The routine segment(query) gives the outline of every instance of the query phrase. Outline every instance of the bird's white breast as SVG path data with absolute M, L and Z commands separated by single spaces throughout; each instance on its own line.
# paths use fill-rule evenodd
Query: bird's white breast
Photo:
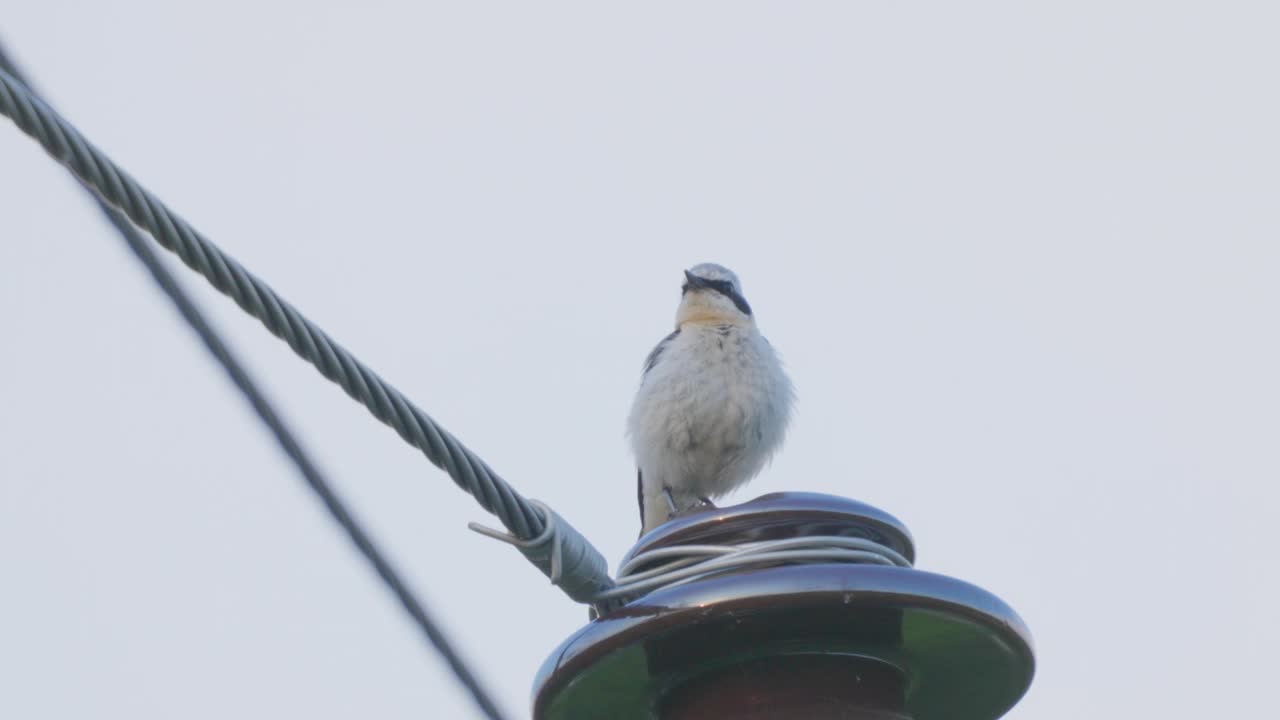
M 628 421 L 631 440 L 647 486 L 651 480 L 704 497 L 720 496 L 754 476 L 765 464 L 781 442 L 790 412 L 791 388 L 774 350 L 752 325 L 702 325 L 690 323 L 666 343 L 643 379 Z

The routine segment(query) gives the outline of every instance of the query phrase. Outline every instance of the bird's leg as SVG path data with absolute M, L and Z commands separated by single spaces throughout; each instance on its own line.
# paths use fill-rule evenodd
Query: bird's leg
M 671 517 L 679 513 L 673 497 L 671 487 L 663 485 L 663 494 L 669 507 Z

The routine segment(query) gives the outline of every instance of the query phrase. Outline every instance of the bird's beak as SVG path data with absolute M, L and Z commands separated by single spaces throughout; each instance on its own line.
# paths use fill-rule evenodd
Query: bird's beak
M 701 289 L 709 286 L 706 279 L 693 274 L 690 271 L 686 270 L 684 272 L 688 286 L 695 289 Z

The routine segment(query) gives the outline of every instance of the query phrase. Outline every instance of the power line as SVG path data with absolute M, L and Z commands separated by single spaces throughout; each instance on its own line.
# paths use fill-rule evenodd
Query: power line
M 518 537 L 528 539 L 543 531 L 543 520 L 533 505 L 498 477 L 490 468 L 402 395 L 356 359 L 244 267 L 222 251 L 118 167 L 53 110 L 0 75 L 0 110 L 110 204 L 152 235 L 161 246 L 177 254 L 181 260 L 291 346 L 295 352 L 313 364 L 324 376 L 337 384 L 449 474 Z
M 98 206 L 124 238 L 127 244 L 223 368 L 303 476 L 309 487 L 318 495 L 333 518 L 337 521 L 360 552 L 371 564 L 430 642 L 443 657 L 457 678 L 468 690 L 485 715 L 492 720 L 502 720 L 503 716 L 491 698 L 413 593 L 350 512 L 227 345 L 213 329 L 143 238 L 124 216 L 95 196 Z M 32 89 L 0 47 L 0 70 L 17 79 L 33 97 Z
M 269 287 L 168 208 L 83 137 L 80 132 L 8 74 L 0 70 L 0 110 L 109 205 L 125 215 L 241 307 L 305 359 L 448 474 L 458 486 L 471 494 L 483 508 L 496 516 L 513 535 L 507 539 L 571 598 L 587 604 L 612 585 L 604 558 L 574 527 L 517 492 L 480 459 L 391 385 L 381 379 Z

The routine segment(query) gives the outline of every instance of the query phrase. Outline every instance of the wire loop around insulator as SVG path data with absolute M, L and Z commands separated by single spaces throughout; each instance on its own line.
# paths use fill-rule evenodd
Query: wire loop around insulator
M 771 566 L 814 563 L 869 564 L 911 567 L 911 562 L 898 552 L 884 545 L 867 539 L 841 536 L 807 536 L 723 545 L 698 544 L 666 546 L 640 552 L 619 569 L 615 586 L 596 595 L 595 604 L 614 606 L 620 601 L 631 600 L 659 589 L 683 584 L 712 577 Z

